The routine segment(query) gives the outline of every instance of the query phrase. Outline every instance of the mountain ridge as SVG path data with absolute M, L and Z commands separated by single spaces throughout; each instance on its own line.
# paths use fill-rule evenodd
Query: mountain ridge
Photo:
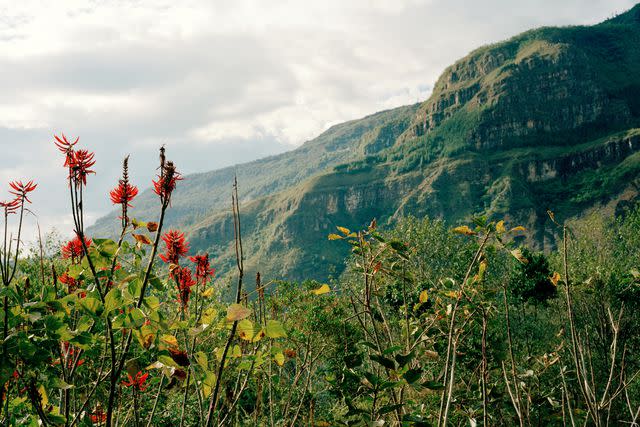
M 404 215 L 437 216 L 456 223 L 477 214 L 505 217 L 531 229 L 528 239 L 542 249 L 554 245 L 554 232 L 547 222 L 546 209 L 551 208 L 571 218 L 596 205 L 611 203 L 624 194 L 627 199 L 638 193 L 633 184 L 640 174 L 640 50 L 640 8 L 639 4 L 626 13 L 592 26 L 548 27 L 531 30 L 499 43 L 481 47 L 446 68 L 435 84 L 433 94 L 422 103 L 385 111 L 333 127 L 318 137 L 287 153 L 242 165 L 238 168 L 243 203 L 241 210 L 248 269 L 276 279 L 326 278 L 330 273 L 339 274 L 347 249 L 325 239 L 337 224 L 357 229 L 373 218 L 386 225 Z M 179 186 L 170 225 L 186 227 L 194 250 L 210 250 L 218 257 L 222 272 L 231 268 L 233 232 L 228 211 L 212 208 L 216 205 L 229 206 L 222 194 L 230 191 L 229 167 L 223 180 Z M 209 196 L 203 208 L 194 208 L 187 200 Z M 200 187 L 215 188 L 226 180 L 226 190 L 210 195 Z M 149 210 L 143 205 L 139 212 L 146 216 Z

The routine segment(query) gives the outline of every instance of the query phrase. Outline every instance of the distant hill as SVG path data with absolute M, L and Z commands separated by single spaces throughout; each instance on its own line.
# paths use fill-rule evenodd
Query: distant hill
M 405 215 L 441 217 L 453 223 L 481 214 L 504 218 L 528 228 L 530 242 L 542 249 L 556 240 L 545 210 L 552 209 L 563 217 L 573 217 L 597 206 L 620 207 L 637 197 L 640 172 L 640 4 L 629 11 L 597 25 L 534 29 L 501 43 L 479 48 L 446 69 L 437 82 L 430 98 L 423 103 L 387 111 L 335 126 L 296 150 L 230 168 L 189 176 L 179 185 L 167 223 L 187 230 L 194 250 L 212 250 L 222 271 L 231 266 L 233 233 L 229 213 L 232 174 L 238 173 L 246 259 L 250 271 L 260 270 L 266 278 L 323 278 L 341 271 L 347 248 L 326 238 L 339 225 L 357 229 L 376 217 L 383 225 Z M 156 216 L 157 200 L 148 190 L 137 201 L 133 215 L 148 220 Z M 112 233 L 118 215 L 114 213 L 98 221 L 91 233 L 98 235 Z

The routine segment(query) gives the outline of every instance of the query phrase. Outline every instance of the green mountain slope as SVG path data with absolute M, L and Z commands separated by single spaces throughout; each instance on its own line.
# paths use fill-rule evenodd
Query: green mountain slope
M 245 200 L 241 208 L 247 266 L 271 278 L 324 278 L 333 271 L 340 272 L 346 248 L 325 238 L 338 224 L 356 229 L 376 217 L 381 224 L 404 215 L 430 215 L 456 222 L 479 213 L 503 217 L 530 229 L 529 238 L 541 248 L 554 243 L 554 236 L 547 220 L 546 209 L 552 209 L 564 217 L 578 215 L 595 206 L 612 205 L 638 195 L 634 182 L 640 173 L 640 4 L 624 14 L 594 26 L 535 29 L 498 44 L 480 48 L 446 69 L 436 83 L 432 96 L 420 105 L 387 111 L 335 127 L 293 152 L 239 166 L 238 177 Z M 170 221 L 188 227 L 192 248 L 213 250 L 223 270 L 232 263 L 232 226 L 227 209 L 232 168 L 191 177 L 181 186 Z M 147 206 L 139 203 L 137 207 L 147 217 Z

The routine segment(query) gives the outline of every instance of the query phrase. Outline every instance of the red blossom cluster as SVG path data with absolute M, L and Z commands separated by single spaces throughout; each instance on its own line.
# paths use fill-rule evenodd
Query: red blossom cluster
M 171 194 L 175 188 L 178 181 L 183 179 L 174 166 L 173 162 L 170 161 L 166 163 L 162 162 L 160 167 L 161 169 L 157 180 L 153 181 L 154 191 L 160 198 L 163 203 L 170 201 Z
M 191 292 L 191 289 L 196 283 L 192 276 L 191 269 L 184 267 L 177 267 L 172 273 L 176 280 L 178 289 L 178 301 L 180 302 L 182 309 L 186 311 L 188 306 L 189 301 Z
M 9 192 L 15 196 L 17 201 L 24 202 L 25 200 L 30 203 L 31 203 L 27 196 L 29 192 L 34 191 L 38 184 L 34 184 L 33 181 L 30 181 L 25 184 L 22 183 L 22 181 L 14 181 L 9 184 L 11 188 Z
M 95 154 L 85 149 L 75 150 L 74 146 L 75 146 L 79 139 L 78 137 L 74 142 L 70 142 L 63 133 L 61 138 L 55 135 L 54 136 L 55 140 L 54 143 L 61 152 L 65 154 L 65 160 L 64 167 L 68 167 L 70 184 L 74 184 L 75 186 L 86 185 L 87 183 L 86 179 L 88 174 L 95 173 L 91 168 L 95 165 Z
M 102 410 L 103 409 L 99 407 L 90 414 L 90 421 L 94 424 L 100 424 L 106 422 L 106 413 Z
M 5 215 L 12 214 L 16 213 L 16 212 L 20 207 L 20 201 L 19 199 L 15 199 L 11 201 L 8 201 L 10 202 L 4 201 L 0 202 L 0 207 L 4 208 Z
M 63 259 L 70 259 L 74 262 L 81 259 L 85 254 L 84 248 L 82 242 L 78 236 L 77 236 L 66 244 L 62 246 L 61 250 Z M 85 244 L 88 249 L 92 242 L 91 239 L 85 238 Z
M 128 378 L 128 381 L 122 381 L 122 385 L 126 387 L 133 387 L 139 391 L 143 391 L 147 389 L 146 380 L 148 376 L 148 372 L 143 374 L 140 370 L 133 378 L 130 374 L 127 374 Z
M 136 186 L 126 183 L 121 180 L 119 183 L 118 187 L 114 188 L 110 193 L 110 198 L 113 204 L 118 204 L 127 205 L 128 207 L 132 207 L 130 203 L 138 194 L 138 189 Z
M 211 278 L 212 278 L 216 270 L 210 266 L 209 255 L 210 254 L 206 253 L 205 254 L 189 257 L 189 260 L 195 264 L 196 268 L 195 272 L 196 278 L 199 283 L 205 283 Z
M 11 214 L 16 213 L 24 204 L 25 202 L 32 203 L 28 198 L 28 194 L 37 188 L 37 184 L 30 181 L 25 184 L 21 181 L 13 181 L 9 183 L 10 188 L 9 193 L 14 196 L 14 199 L 10 201 L 4 201 L 0 202 L 0 207 L 4 209 L 5 216 Z
M 178 264 L 181 257 L 183 257 L 188 253 L 189 245 L 186 241 L 183 233 L 176 230 L 170 230 L 161 237 L 164 242 L 166 247 L 165 253 L 158 255 L 164 263 Z

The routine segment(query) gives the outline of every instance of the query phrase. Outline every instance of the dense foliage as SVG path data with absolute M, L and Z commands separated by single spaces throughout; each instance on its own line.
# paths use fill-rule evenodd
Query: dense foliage
M 559 251 L 547 255 L 521 247 L 525 228 L 479 217 L 472 225 L 450 229 L 441 221 L 406 217 L 391 231 L 378 230 L 375 220 L 361 232 L 339 227 L 327 241 L 352 248 L 345 273 L 330 283 L 264 282 L 258 274 L 250 289 L 245 283 L 241 220 L 236 184 L 232 200 L 237 272 L 232 283 L 214 279 L 215 260 L 205 253 L 192 253 L 185 235 L 178 230 L 164 230 L 163 221 L 182 178 L 161 148 L 159 174 L 153 183 L 158 205 L 158 222 L 129 218 L 129 210 L 138 192 L 128 177 L 128 158 L 123 163 L 123 176 L 109 196 L 121 210 L 121 234 L 117 241 L 85 235 L 83 197 L 96 162 L 94 155 L 64 137 L 56 138 L 67 168 L 75 238 L 58 244 L 50 238 L 29 252 L 21 250 L 21 230 L 30 197 L 38 197 L 35 183 L 11 182 L 12 201 L 1 203 L 7 228 L 0 258 L 3 287 L 0 419 L 6 425 L 342 425 L 585 425 L 637 423 L 640 415 L 640 370 L 637 309 L 640 303 L 639 242 L 640 210 L 631 207 L 612 220 L 595 215 L 567 225 L 548 212 L 562 237 Z

